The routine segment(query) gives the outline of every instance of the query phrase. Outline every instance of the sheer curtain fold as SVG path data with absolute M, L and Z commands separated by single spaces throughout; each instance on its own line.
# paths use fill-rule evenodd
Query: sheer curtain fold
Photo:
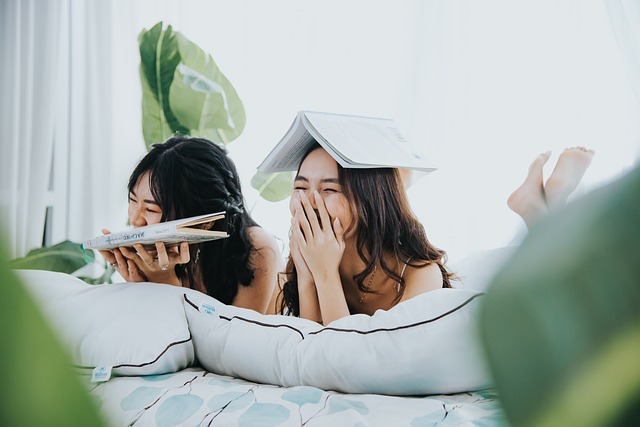
M 21 0 L 9 0 L 0 3 L 0 17 L 3 37 L 1 43 L 3 67 L 1 72 L 2 90 L 0 106 L 3 133 L 2 150 L 2 182 L 0 186 L 2 210 L 3 240 L 9 244 L 9 256 L 22 256 L 30 249 L 41 246 L 47 200 L 47 191 L 50 177 L 56 103 L 55 90 L 58 77 L 60 32 L 58 26 L 59 3 L 55 1 Z
M 105 226 L 111 204 L 108 197 L 112 180 L 110 172 L 113 156 L 112 130 L 114 126 L 112 119 L 112 110 L 119 107 L 113 102 L 113 91 L 112 67 L 114 60 L 112 52 L 112 39 L 117 29 L 113 28 L 111 2 L 87 2 L 79 0 L 71 0 L 70 30 L 71 34 L 70 47 L 71 51 L 70 76 L 69 179 L 68 230 L 69 238 L 75 241 L 81 241 L 91 237 L 99 231 L 99 225 Z
M 629 79 L 634 92 L 635 99 L 640 107 L 640 3 L 635 0 L 606 0 L 605 3 L 609 16 L 613 32 L 621 50 Z

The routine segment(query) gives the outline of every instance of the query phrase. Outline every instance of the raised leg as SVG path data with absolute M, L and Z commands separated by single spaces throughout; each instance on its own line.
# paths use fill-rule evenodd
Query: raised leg
M 547 180 L 544 186 L 544 190 L 547 206 L 551 209 L 564 205 L 570 195 L 576 188 L 590 164 L 595 153 L 594 151 L 583 147 L 572 147 L 564 150 L 560 156 L 552 173 Z
M 509 197 L 507 203 L 512 210 L 522 217 L 529 229 L 536 221 L 539 217 L 548 212 L 545 196 L 545 192 L 543 184 L 543 167 L 550 157 L 551 151 L 538 155 L 530 165 L 528 174 L 524 181 Z

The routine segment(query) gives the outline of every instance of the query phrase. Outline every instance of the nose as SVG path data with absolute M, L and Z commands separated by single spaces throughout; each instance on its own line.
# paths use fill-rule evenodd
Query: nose
M 139 209 L 135 209 L 129 219 L 131 225 L 135 227 L 141 227 L 147 225 L 146 221 L 144 217 L 141 213 Z

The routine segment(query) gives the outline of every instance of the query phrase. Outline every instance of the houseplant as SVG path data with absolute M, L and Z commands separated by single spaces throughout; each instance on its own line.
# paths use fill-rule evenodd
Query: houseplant
M 173 30 L 172 26 L 159 22 L 148 30 L 143 28 L 138 37 L 140 56 L 140 77 L 142 89 L 142 125 L 143 137 L 148 150 L 152 144 L 161 142 L 176 133 L 203 136 L 216 143 L 227 144 L 237 138 L 244 130 L 245 114 L 243 105 L 233 86 L 221 72 L 211 56 L 182 34 Z M 13 260 L 9 264 L 12 269 L 39 269 L 73 273 L 87 264 L 95 262 L 95 254 L 90 250 L 84 251 L 80 244 L 72 241 L 65 241 L 56 245 L 32 250 L 25 257 Z M 114 270 L 104 262 L 96 275 L 80 277 L 90 283 L 104 283 L 109 281 Z

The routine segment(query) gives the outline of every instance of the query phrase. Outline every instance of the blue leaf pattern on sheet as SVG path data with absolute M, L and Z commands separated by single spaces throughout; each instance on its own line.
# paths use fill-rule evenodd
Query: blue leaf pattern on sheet
M 504 426 L 504 427 L 508 426 L 507 420 L 502 412 L 493 413 L 481 418 L 481 419 L 474 420 L 474 427 L 500 427 Z
M 368 414 L 369 410 L 366 405 L 362 402 L 353 400 L 345 399 L 331 399 L 329 404 L 328 413 L 330 414 L 338 412 L 350 410 L 354 410 L 358 412 L 363 415 Z
M 284 387 L 259 384 L 226 376 L 220 376 L 194 368 L 190 368 L 173 374 L 144 377 L 116 377 L 93 388 L 90 393 L 102 403 L 102 412 L 114 418 L 112 425 L 168 426 L 229 425 L 247 427 L 255 425 L 281 427 L 289 426 L 324 427 L 328 425 L 362 427 L 378 426 L 445 427 L 506 427 L 507 423 L 494 390 L 453 394 L 402 398 L 397 396 L 344 394 L 308 386 Z
M 227 388 L 231 387 L 235 387 L 239 384 L 233 382 L 233 381 L 220 378 L 221 379 L 210 379 L 209 384 L 213 385 Z
M 285 422 L 290 417 L 290 411 L 282 405 L 269 403 L 255 403 L 243 414 L 239 418 L 238 423 L 239 427 L 275 427 Z
M 443 421 L 445 414 L 443 411 L 438 411 L 433 413 L 427 414 L 423 416 L 417 417 L 412 420 L 410 426 L 413 427 L 432 427 L 438 424 Z
M 204 401 L 200 397 L 188 394 L 171 396 L 159 406 L 156 415 L 156 425 L 160 427 L 179 425 L 188 419 L 202 406 Z
M 141 378 L 148 381 L 163 381 L 168 379 L 174 376 L 176 374 L 170 373 L 169 374 L 165 374 L 153 375 L 142 376 Z
M 161 388 L 141 386 L 135 389 L 121 401 L 120 406 L 124 411 L 135 410 L 141 409 L 153 403 L 160 395 L 162 391 Z
M 287 391 L 282 394 L 282 399 L 296 404 L 299 406 L 302 406 L 308 403 L 313 404 L 320 402 L 324 391 L 314 387 L 300 387 L 298 388 Z

